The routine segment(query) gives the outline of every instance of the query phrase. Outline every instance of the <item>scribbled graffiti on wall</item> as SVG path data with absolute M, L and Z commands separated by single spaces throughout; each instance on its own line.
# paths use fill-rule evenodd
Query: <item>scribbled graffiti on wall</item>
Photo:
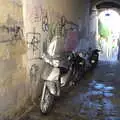
M 33 22 L 41 22 L 44 15 L 45 17 L 46 14 L 46 12 L 50 19 L 60 18 L 58 19 L 60 19 L 62 15 L 58 12 L 57 13 L 54 9 L 50 8 L 47 13 L 47 9 L 45 9 L 42 5 L 39 5 L 35 6 L 27 6 L 29 12 L 28 16 L 27 16 L 30 21 Z
M 35 64 L 34 63 L 31 67 L 30 72 L 30 79 L 31 83 L 33 80 L 35 82 L 37 79 L 37 72 L 39 71 L 39 67 Z
M 47 12 L 42 18 L 42 29 L 44 32 L 48 32 L 49 27 L 48 22 L 48 17 Z
M 61 19 L 61 26 L 64 27 L 65 27 L 65 26 L 67 22 L 66 18 L 64 17 L 66 16 L 62 16 Z
M 0 40 L 0 43 L 3 43 L 8 42 L 12 44 L 15 44 L 18 40 L 22 40 L 23 38 L 23 31 L 21 27 L 16 25 L 14 26 L 10 26 L 2 25 L 1 27 L 0 25 L 1 39 L 3 34 L 3 39 Z M 4 36 L 5 35 L 7 36 Z
M 33 54 L 34 55 L 36 51 L 39 51 L 40 49 L 40 44 L 41 34 L 36 32 L 35 29 L 33 31 L 35 32 L 28 32 L 27 35 L 27 39 L 30 40 L 26 43 L 28 43 L 28 48 L 32 49 L 30 48 L 32 48 Z
M 55 37 L 56 36 L 60 36 L 66 41 L 64 41 L 66 48 L 65 50 L 70 49 L 68 50 L 72 49 L 71 50 L 75 48 L 76 41 L 78 40 L 78 31 L 77 33 L 79 26 L 74 23 L 71 21 L 67 20 L 65 16 L 63 14 L 60 18 L 59 16 L 59 20 L 57 22 L 56 20 L 52 22 L 50 21 L 50 17 L 47 11 L 43 9 L 42 10 L 42 14 L 41 19 L 40 19 L 37 21 L 41 23 L 42 30 L 41 33 L 31 32 L 27 33 L 27 37 L 28 43 L 29 48 L 32 49 L 33 53 L 33 55 L 34 55 L 36 51 L 40 51 L 38 52 L 40 53 L 38 56 L 37 58 L 41 58 L 41 56 L 39 56 L 43 54 L 42 52 L 46 52 L 48 47 L 50 43 Z M 38 8 L 34 8 L 35 11 L 34 12 L 36 11 L 36 13 Z M 37 57 L 35 55 L 35 57 L 33 56 L 33 59 Z M 41 40 L 41 35 L 42 37 L 42 43 Z M 39 17 L 35 18 L 38 19 L 38 18 Z M 36 21 L 37 20 L 33 21 L 36 22 Z M 43 33 L 44 31 L 44 35 Z M 39 21 L 40 20 L 42 21 Z
M 27 8 L 29 12 L 29 14 L 27 16 L 31 23 L 39 23 L 40 27 L 39 25 L 40 28 L 37 27 L 37 29 L 42 30 L 40 33 L 36 33 L 36 36 L 35 36 L 33 32 L 27 33 L 27 37 L 29 48 L 33 50 L 33 54 L 34 56 L 35 51 L 43 52 L 47 51 L 47 49 L 52 40 L 56 37 L 54 36 L 59 36 L 59 35 L 66 41 L 64 42 L 69 50 L 71 49 L 71 50 L 75 48 L 76 41 L 78 40 L 78 33 L 79 25 L 78 25 L 71 21 L 67 20 L 66 16 L 63 15 L 56 11 L 52 8 L 47 9 L 42 6 L 43 5 L 32 6 L 28 5 Z M 33 56 L 33 59 L 36 58 L 36 57 Z M 39 58 L 41 58 L 41 56 L 37 57 Z M 35 37 L 37 36 L 41 36 L 39 37 Z M 42 37 L 42 41 L 41 43 L 41 39 Z M 38 55 L 42 55 L 42 52 L 41 54 Z
M 47 50 L 48 47 L 50 43 L 54 38 L 56 36 L 61 36 L 64 40 L 65 46 L 64 44 L 65 48 L 65 51 L 74 49 L 76 47 L 75 45 L 77 42 L 79 38 L 78 37 L 78 26 L 72 22 L 68 21 L 65 17 L 66 16 L 61 16 L 60 20 L 61 21 L 56 23 L 50 24 L 48 24 L 48 29 L 49 27 L 48 31 L 48 35 L 46 39 L 44 39 L 43 46 L 46 46 L 42 48 L 45 48 Z
M 8 13 L 8 16 L 6 22 L 4 24 L 0 24 L 0 43 L 5 43 L 16 44 L 17 42 L 18 41 L 23 39 L 23 27 L 22 29 L 23 23 L 20 21 L 18 21 L 14 20 Z

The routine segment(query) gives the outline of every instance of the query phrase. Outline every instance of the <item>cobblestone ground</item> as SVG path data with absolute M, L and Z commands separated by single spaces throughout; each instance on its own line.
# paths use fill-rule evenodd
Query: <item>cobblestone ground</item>
M 120 64 L 118 63 L 104 62 L 100 62 L 98 66 L 93 72 L 86 74 L 86 77 L 82 80 L 81 80 L 79 85 L 71 89 L 64 91 L 61 96 L 60 99 L 57 99 L 53 109 L 51 113 L 49 115 L 45 116 L 41 115 L 39 109 L 39 107 L 30 112 L 26 117 L 25 120 L 120 120 Z

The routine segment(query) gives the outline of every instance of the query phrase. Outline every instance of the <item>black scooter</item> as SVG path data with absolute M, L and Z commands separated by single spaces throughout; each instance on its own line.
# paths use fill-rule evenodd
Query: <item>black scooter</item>
M 93 69 L 97 66 L 99 58 L 99 54 L 100 50 L 96 49 L 92 50 L 91 49 L 90 47 L 88 51 L 85 50 L 81 52 L 82 56 L 82 57 L 84 60 L 85 61 L 84 70 L 86 72 Z
M 76 58 L 74 63 L 74 67 L 76 68 L 74 68 L 76 72 L 75 77 L 75 82 L 79 82 L 79 80 L 83 77 L 85 64 L 85 59 L 78 53 L 76 53 Z
M 89 58 L 89 63 L 91 64 L 91 68 L 95 68 L 97 66 L 99 59 L 99 54 L 100 50 L 96 49 L 95 49 L 93 50 L 92 51 L 91 56 Z

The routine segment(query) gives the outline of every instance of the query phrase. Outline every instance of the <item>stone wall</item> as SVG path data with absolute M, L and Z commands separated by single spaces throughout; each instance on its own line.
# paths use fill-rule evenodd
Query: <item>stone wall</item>
M 22 102 L 27 95 L 26 89 L 26 61 L 25 54 L 27 49 L 24 38 L 23 31 L 23 23 L 22 6 L 21 2 L 18 0 L 17 1 L 11 0 L 0 0 L 0 6 L 1 4 L 0 11 L 0 113 L 2 113 L 6 114 L 4 113 L 14 108 Z M 1 114 L 0 115 L 1 118 Z

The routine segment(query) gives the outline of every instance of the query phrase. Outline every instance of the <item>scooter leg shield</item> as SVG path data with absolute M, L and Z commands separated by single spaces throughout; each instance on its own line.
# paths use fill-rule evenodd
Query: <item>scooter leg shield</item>
M 51 94 L 56 95 L 56 89 L 55 82 L 47 81 L 46 84 Z
M 60 86 L 59 81 L 46 81 L 46 84 L 51 94 L 55 96 L 60 96 Z

